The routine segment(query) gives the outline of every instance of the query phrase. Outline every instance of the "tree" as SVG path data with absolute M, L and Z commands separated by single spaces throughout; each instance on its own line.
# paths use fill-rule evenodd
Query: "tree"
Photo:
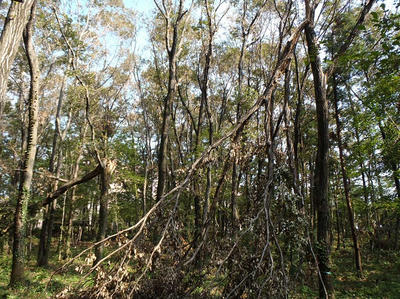
M 357 234 L 353 208 L 350 192 L 350 186 L 349 179 L 347 174 L 342 141 L 342 127 L 339 115 L 338 102 L 339 100 L 337 83 L 336 74 L 333 74 L 332 78 L 333 84 L 333 97 L 336 127 L 336 136 L 338 144 L 339 151 L 340 165 L 342 176 L 343 186 L 346 202 L 349 220 L 351 230 L 352 234 L 354 253 L 356 268 L 359 276 L 362 277 L 362 265 L 361 258 L 360 247 Z
M 318 260 L 320 272 L 320 297 L 323 298 L 332 295 L 333 288 L 330 276 L 331 274 L 329 264 L 329 241 L 328 237 L 329 229 L 329 210 L 328 187 L 329 180 L 328 173 L 328 153 L 329 149 L 328 114 L 328 105 L 326 93 L 326 81 L 332 74 L 336 66 L 337 58 L 344 54 L 355 37 L 367 14 L 375 1 L 368 1 L 364 6 L 355 25 L 334 56 L 327 72 L 323 73 L 317 45 L 316 35 L 312 23 L 307 26 L 305 31 L 310 62 L 313 75 L 317 114 L 318 128 L 318 148 L 315 167 L 313 199 L 317 207 L 318 221 L 317 237 L 318 243 Z M 305 3 L 307 16 L 312 22 L 315 12 L 315 5 L 306 0 Z M 357 259 L 360 264 L 359 252 L 355 243 L 355 252 L 358 257 Z M 359 264 L 358 270 L 361 270 L 361 265 Z
M 20 41 L 22 40 L 23 33 L 25 29 L 31 13 L 31 8 L 35 0 L 27 0 L 19 4 L 17 1 L 11 1 L 7 16 L 0 37 L 0 131 L 2 134 L 3 126 L 1 123 L 5 102 L 9 74 L 14 60 L 18 50 Z
M 169 125 L 169 121 L 171 114 L 172 102 L 175 96 L 177 80 L 176 73 L 176 68 L 177 58 L 182 50 L 182 37 L 186 29 L 188 17 L 190 14 L 190 8 L 188 11 L 184 7 L 184 0 L 180 0 L 175 11 L 172 3 L 162 0 L 161 5 L 156 1 L 155 2 L 163 19 L 164 23 L 165 46 L 168 54 L 168 76 L 167 93 L 164 98 L 163 101 L 162 124 L 160 134 L 160 139 L 158 157 L 158 177 L 157 196 L 156 200 L 159 201 L 164 193 L 167 171 L 167 149 Z
M 325 298 L 333 295 L 333 288 L 330 269 L 330 254 L 328 234 L 329 232 L 329 210 L 328 187 L 328 161 L 329 141 L 328 122 L 329 124 L 328 113 L 328 103 L 326 95 L 326 80 L 322 71 L 322 67 L 313 23 L 309 23 L 306 27 L 305 31 L 309 57 L 313 75 L 315 99 L 317 112 L 318 134 L 318 143 L 314 177 L 314 181 L 312 198 L 317 210 L 317 221 L 318 219 L 317 234 L 318 250 L 317 252 L 320 281 L 320 298 Z M 305 0 L 306 10 L 307 19 L 314 20 L 315 8 L 310 6 L 310 2 Z
M 24 42 L 26 54 L 29 62 L 31 83 L 30 84 L 29 98 L 28 119 L 27 146 L 24 155 L 24 162 L 20 182 L 16 209 L 14 219 L 14 231 L 13 254 L 12 269 L 10 281 L 10 285 L 15 285 L 23 280 L 24 276 L 24 242 L 27 217 L 27 209 L 31 194 L 31 185 L 35 160 L 37 139 L 39 103 L 38 93 L 39 91 L 39 65 L 38 60 L 32 40 L 33 29 L 34 27 L 36 0 L 32 5 L 28 23 L 24 32 Z
M 57 2 L 57 7 L 46 2 L 37 6 L 34 41 L 41 72 L 37 97 L 41 102 L 37 115 L 36 146 L 32 142 L 34 97 L 28 98 L 28 75 L 34 72 L 32 57 L 19 50 L 9 74 L 8 101 L 3 114 L 5 124 L 0 145 L 0 244 L 6 257 L 13 225 L 11 216 L 22 219 L 14 245 L 27 253 L 20 261 L 28 261 L 37 250 L 37 265 L 30 268 L 43 274 L 61 264 L 54 277 L 66 274 L 83 279 L 62 293 L 82 297 L 279 297 L 300 296 L 341 297 L 350 284 L 342 284 L 339 271 L 350 259 L 352 249 L 357 272 L 361 276 L 361 251 L 375 258 L 376 251 L 399 247 L 399 158 L 398 93 L 399 61 L 398 14 L 381 6 L 369 13 L 375 1 L 277 1 L 249 0 L 155 1 L 153 14 L 144 17 L 125 7 L 123 0 Z M 30 174 L 29 197 L 23 195 L 26 173 Z M 49 283 L 48 293 L 52 295 L 65 285 Z M 32 153 L 36 147 L 34 163 L 24 163 Z M 370 272 L 365 271 L 365 280 L 371 279 Z M 41 270 L 35 266 L 52 266 Z M 82 251 L 72 258 L 74 250 Z

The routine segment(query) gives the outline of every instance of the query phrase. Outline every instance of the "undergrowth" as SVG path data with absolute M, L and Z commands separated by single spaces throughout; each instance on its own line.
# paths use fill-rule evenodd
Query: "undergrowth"
M 344 249 L 336 250 L 332 250 L 332 273 L 334 281 L 335 294 L 336 298 L 400 298 L 400 252 L 388 251 L 363 252 L 363 278 L 358 278 L 355 271 L 354 263 L 352 253 L 352 248 L 349 246 Z M 80 280 L 82 275 L 78 270 L 79 266 L 85 266 L 84 258 L 75 262 L 74 265 L 69 267 L 61 273 L 55 274 L 50 284 L 48 284 L 51 274 L 63 264 L 63 261 L 58 261 L 56 254 L 53 254 L 48 268 L 37 267 L 36 262 L 35 255 L 31 254 L 26 265 L 26 281 L 22 284 L 14 288 L 8 287 L 11 264 L 11 255 L 4 254 L 0 256 L 0 298 L 48 298 L 54 296 L 68 286 L 75 286 Z M 316 278 L 313 274 L 307 283 L 298 286 L 295 291 L 289 296 L 292 298 L 314 298 L 318 296 Z M 73 252 L 77 253 L 85 247 L 76 247 Z M 198 290 L 194 290 L 193 297 Z M 219 297 L 215 293 L 215 297 Z

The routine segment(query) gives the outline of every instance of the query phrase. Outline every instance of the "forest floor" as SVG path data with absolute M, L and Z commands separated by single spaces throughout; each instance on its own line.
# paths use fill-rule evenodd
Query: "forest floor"
M 333 268 L 333 272 L 338 273 L 335 277 L 335 287 L 337 298 L 400 298 L 400 256 L 399 252 L 389 251 L 383 251 L 379 250 L 372 253 L 366 253 L 363 257 L 363 278 L 359 279 L 355 273 L 354 268 L 355 270 L 352 247 L 348 246 L 344 251 L 343 249 L 333 253 L 333 259 L 336 264 Z
M 335 250 L 332 251 L 332 274 L 334 278 L 334 285 L 336 298 L 400 298 L 400 253 L 391 251 L 376 251 L 372 253 L 364 253 L 363 257 L 364 277 L 360 280 L 355 273 L 353 264 L 352 247 L 346 247 L 345 249 Z M 82 276 L 76 267 L 85 264 L 84 258 L 73 264 L 75 265 L 62 273 L 54 275 L 51 283 L 46 287 L 50 277 L 54 271 L 60 267 L 63 263 L 57 260 L 57 256 L 50 260 L 50 266 L 47 268 L 36 267 L 36 262 L 35 255 L 32 254 L 26 266 L 26 270 L 27 278 L 25 284 L 13 289 L 7 288 L 11 266 L 11 255 L 0 255 L 0 298 L 48 298 L 56 294 L 69 285 L 73 285 L 79 282 Z M 313 298 L 317 297 L 316 285 L 315 281 L 309 285 L 300 286 L 294 295 L 292 294 L 291 298 Z M 85 247 L 75 247 L 73 253 L 77 253 Z
M 61 291 L 66 287 L 78 283 L 82 275 L 76 269 L 71 267 L 59 274 L 55 274 L 50 284 L 47 285 L 52 274 L 66 262 L 64 261 L 59 261 L 55 253 L 49 261 L 49 266 L 45 268 L 36 266 L 36 254 L 32 253 L 30 256 L 25 268 L 25 272 L 26 278 L 24 283 L 15 288 L 9 288 L 8 285 L 10 276 L 12 256 L 10 255 L 0 255 L 0 298 L 14 299 L 25 298 L 33 298 L 37 299 L 46 298 L 50 298 Z M 76 248 L 72 251 L 75 253 L 84 248 Z M 85 262 L 82 260 L 76 260 L 77 264 Z
M 373 299 L 380 298 L 391 298 L 396 299 L 400 298 L 400 252 L 377 250 L 373 252 L 363 252 L 363 278 L 358 278 L 355 269 L 352 247 L 348 246 L 344 249 L 332 250 L 332 273 L 334 280 L 335 298 L 369 298 Z M 312 287 L 305 285 L 299 288 L 297 292 L 294 296 L 296 298 L 314 298 L 318 297 L 317 286 L 315 280 Z

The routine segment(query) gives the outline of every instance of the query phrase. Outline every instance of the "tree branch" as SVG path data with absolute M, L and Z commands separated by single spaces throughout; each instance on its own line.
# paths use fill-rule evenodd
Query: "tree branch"
M 102 169 L 101 165 L 99 164 L 94 170 L 88 173 L 81 178 L 73 180 L 65 184 L 58 189 L 52 193 L 48 194 L 47 198 L 43 201 L 42 205 L 44 206 L 50 203 L 64 193 L 69 189 L 74 186 L 84 183 L 90 180 L 99 175 Z
M 367 15 L 371 9 L 376 0 L 369 0 L 364 6 L 356 23 L 353 27 L 350 33 L 338 51 L 333 58 L 331 63 L 330 66 L 326 72 L 326 78 L 329 78 L 330 76 L 334 71 L 336 67 L 337 61 L 347 50 L 360 30 L 360 27 L 363 23 Z

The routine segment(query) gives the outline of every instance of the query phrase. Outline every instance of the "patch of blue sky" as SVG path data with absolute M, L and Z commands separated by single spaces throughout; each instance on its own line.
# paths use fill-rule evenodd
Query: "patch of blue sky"
M 149 52 L 149 43 L 150 45 L 148 30 L 147 26 L 149 25 L 152 15 L 155 11 L 156 7 L 153 0 L 124 0 L 125 6 L 135 11 L 137 15 L 137 20 L 135 20 L 136 30 L 136 40 L 134 45 L 135 49 L 134 51 L 137 55 L 141 56 L 146 59 L 150 58 Z
M 133 9 L 136 11 L 141 13 L 142 14 L 150 16 L 151 12 L 154 10 L 155 6 L 154 1 L 150 0 L 124 0 L 124 3 L 126 7 Z

